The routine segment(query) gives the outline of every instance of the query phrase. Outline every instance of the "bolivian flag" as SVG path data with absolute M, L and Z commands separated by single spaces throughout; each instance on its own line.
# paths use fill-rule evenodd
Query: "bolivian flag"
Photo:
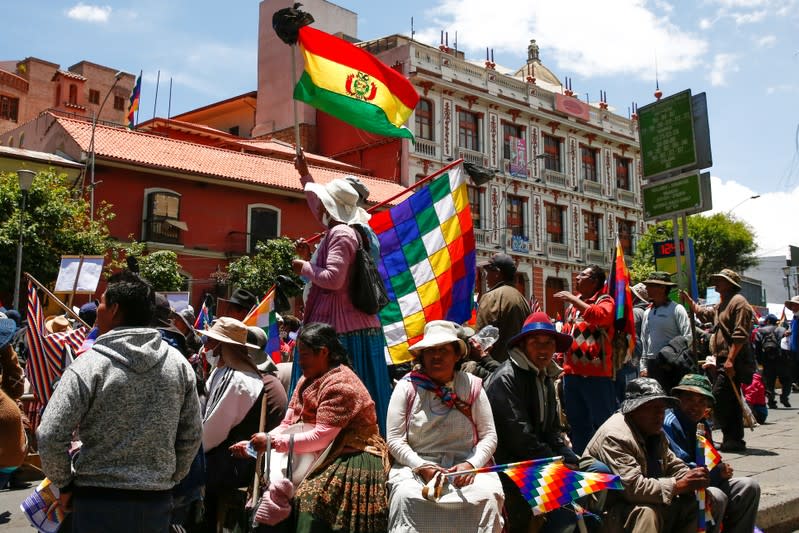
M 412 132 L 404 125 L 419 100 L 419 96 L 411 83 L 400 72 L 388 67 L 371 54 L 343 40 L 305 25 L 299 31 L 299 43 L 305 59 L 305 69 L 294 91 L 294 98 L 310 105 L 358 128 L 377 134 L 388 136 L 413 138 Z

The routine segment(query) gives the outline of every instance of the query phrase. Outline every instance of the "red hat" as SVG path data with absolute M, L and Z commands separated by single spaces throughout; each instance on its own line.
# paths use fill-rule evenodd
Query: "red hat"
M 522 340 L 529 335 L 539 333 L 545 333 L 555 338 L 557 344 L 556 351 L 561 352 L 567 351 L 571 346 L 573 338 L 569 335 L 557 332 L 549 316 L 544 312 L 534 312 L 527 317 L 520 332 L 508 341 L 508 346 L 515 346 Z

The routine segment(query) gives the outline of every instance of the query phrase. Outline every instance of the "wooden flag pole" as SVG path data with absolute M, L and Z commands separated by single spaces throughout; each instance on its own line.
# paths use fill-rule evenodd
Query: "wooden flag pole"
M 68 314 L 78 321 L 84 326 L 90 329 L 92 328 L 84 321 L 70 308 L 66 305 L 35 278 L 30 274 L 26 272 L 25 275 L 29 279 L 41 289 L 48 297 L 54 301 Z
M 302 153 L 298 112 L 298 104 L 296 99 L 292 97 L 293 107 L 293 112 L 295 135 L 295 150 L 298 156 Z M 296 43 L 291 45 L 292 57 L 291 65 L 292 67 L 292 84 L 297 85 L 296 60 L 296 50 L 297 46 Z
M 450 169 L 462 163 L 463 159 L 462 158 L 448 164 L 437 171 L 416 182 L 393 196 L 367 209 L 367 213 L 372 213 L 378 209 L 386 205 L 396 199 L 406 194 L 416 188 L 426 183 Z M 311 244 L 319 240 L 324 233 L 324 232 L 315 234 L 306 240 L 306 243 Z

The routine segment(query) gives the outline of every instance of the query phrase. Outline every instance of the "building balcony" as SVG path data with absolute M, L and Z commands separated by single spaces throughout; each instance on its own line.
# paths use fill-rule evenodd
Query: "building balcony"
M 169 244 L 182 244 L 181 239 L 181 231 L 186 231 L 188 228 L 184 222 L 169 218 L 159 217 L 144 221 L 145 225 L 145 241 Z
M 587 180 L 583 180 L 582 184 L 583 186 L 583 191 L 587 194 L 598 196 L 602 196 L 602 188 L 601 184 L 595 181 Z
M 552 170 L 545 170 L 544 173 L 545 180 L 548 185 L 553 185 L 563 189 L 567 188 L 567 176 L 563 173 Z
M 466 162 L 474 164 L 484 166 L 488 166 L 487 157 L 482 152 L 471 150 L 461 147 L 456 147 L 455 151 L 456 153 L 456 158 L 462 158 Z
M 561 243 L 548 242 L 547 245 L 547 255 L 551 257 L 555 258 L 568 259 L 568 245 Z
M 603 250 L 585 249 L 585 260 L 587 263 L 603 265 L 607 262 L 607 252 Z
M 432 159 L 438 159 L 438 145 L 435 141 L 424 139 L 417 137 L 413 148 L 415 154 Z
M 635 204 L 635 196 L 634 192 L 626 190 L 620 189 L 617 192 L 617 196 L 618 200 L 624 203 L 631 204 Z

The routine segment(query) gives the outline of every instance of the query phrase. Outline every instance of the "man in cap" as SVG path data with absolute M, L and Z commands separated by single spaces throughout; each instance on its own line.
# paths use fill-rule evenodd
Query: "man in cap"
M 739 292 L 741 288 L 739 275 L 730 269 L 724 269 L 717 274 L 712 275 L 710 280 L 721 297 L 719 303 L 708 307 L 703 307 L 694 302 L 686 291 L 681 292 L 682 301 L 690 303 L 695 315 L 702 321 L 712 322 L 714 330 L 710 340 L 710 351 L 716 358 L 716 363 L 720 370 L 717 374 L 714 384 L 713 391 L 716 401 L 715 414 L 724 435 L 720 450 L 730 452 L 742 452 L 746 450 L 746 444 L 743 438 L 744 434 L 742 409 L 740 397 L 733 388 L 740 390 L 741 383 L 749 384 L 756 369 L 756 365 L 749 340 L 753 317 L 753 311 L 749 303 Z
M 669 299 L 669 292 L 677 285 L 671 281 L 670 275 L 666 272 L 655 271 L 644 282 L 651 304 L 645 311 L 641 326 L 642 354 L 640 365 L 641 376 L 655 377 L 657 373 L 652 367 L 656 362 L 656 358 L 661 349 L 677 336 L 691 336 L 691 323 L 685 308 Z
M 605 273 L 598 265 L 592 264 L 576 275 L 575 285 L 576 293 L 561 291 L 553 295 L 556 299 L 570 304 L 566 311 L 562 332 L 574 337 L 571 346 L 564 354 L 563 402 L 570 427 L 574 451 L 581 454 L 587 443 L 598 427 L 604 423 L 616 409 L 617 401 L 613 379 L 614 372 L 611 340 L 613 336 L 614 304 L 612 296 L 600 293 L 605 283 Z
M 80 306 L 78 315 L 80 319 L 87 324 L 89 328 L 93 327 L 96 320 L 97 308 L 97 304 L 94 300 Z
M 603 517 L 603 531 L 626 532 L 696 532 L 697 503 L 693 491 L 708 487 L 709 479 L 707 468 L 701 467 L 691 468 L 676 456 L 669 447 L 663 426 L 666 409 L 678 405 L 677 399 L 666 394 L 658 382 L 650 378 L 638 378 L 629 383 L 624 400 L 619 411 L 611 416 L 598 430 L 586 447 L 581 463 L 597 460 L 608 466 L 611 472 L 620 476 L 623 492 L 609 491 L 605 505 L 607 516 Z
M 554 381 L 562 370 L 553 359 L 554 352 L 563 352 L 571 346 L 572 338 L 568 335 L 557 332 L 548 315 L 542 312 L 535 312 L 527 318 L 520 332 L 508 341 L 508 359 L 495 370 L 485 389 L 493 412 L 498 442 L 494 457 L 496 462 L 501 464 L 562 455 L 565 463 L 577 466 L 578 457 L 565 442 L 556 403 Z M 532 514 L 530 506 L 522 496 L 517 486 L 504 473 L 501 477 L 506 497 L 505 502 L 510 532 L 527 532 Z M 574 523 L 574 513 L 562 509 L 548 514 L 548 524 L 567 522 Z
M 507 360 L 508 340 L 519 332 L 526 318 L 531 311 L 528 301 L 514 286 L 514 280 L 516 272 L 516 266 L 513 260 L 509 255 L 502 253 L 495 253 L 489 261 L 480 265 L 484 269 L 488 291 L 479 299 L 476 320 L 476 326 L 478 331 L 489 324 L 499 328 L 499 337 L 491 351 L 491 355 L 496 361 L 501 362 Z
M 98 307 L 96 325 L 100 334 L 91 348 L 67 367 L 44 412 L 38 431 L 38 442 L 43 472 L 61 492 L 62 504 L 72 509 L 74 531 L 167 531 L 170 521 L 173 486 L 186 476 L 200 444 L 202 429 L 199 404 L 193 372 L 185 358 L 162 339 L 158 331 L 149 327 L 154 310 L 155 300 L 153 288 L 135 273 L 125 271 L 111 277 Z M 73 462 L 67 452 L 75 432 L 84 445 Z
M 754 347 L 757 360 L 763 365 L 763 379 L 768 400 L 768 408 L 777 409 L 777 402 L 775 388 L 777 377 L 782 385 L 780 400 L 784 407 L 791 407 L 789 399 L 793 375 L 791 367 L 792 363 L 789 351 L 781 349 L 781 344 L 786 334 L 786 329 L 777 325 L 778 317 L 770 313 L 765 318 L 764 324 L 756 329 L 754 335 Z
M 712 443 L 711 429 L 706 419 L 706 415 L 715 402 L 709 379 L 705 376 L 698 374 L 686 374 L 671 393 L 680 400 L 679 405 L 665 414 L 664 429 L 671 449 L 675 455 L 690 467 L 696 466 L 697 446 L 697 424 L 702 424 L 705 437 Z M 708 531 L 718 531 L 723 519 L 724 531 L 728 533 L 748 533 L 754 530 L 755 522 L 760 496 L 760 485 L 749 477 L 733 478 L 733 468 L 729 463 L 721 462 L 710 473 L 710 485 L 707 490 L 712 498 L 711 510 L 715 521 L 714 528 Z

